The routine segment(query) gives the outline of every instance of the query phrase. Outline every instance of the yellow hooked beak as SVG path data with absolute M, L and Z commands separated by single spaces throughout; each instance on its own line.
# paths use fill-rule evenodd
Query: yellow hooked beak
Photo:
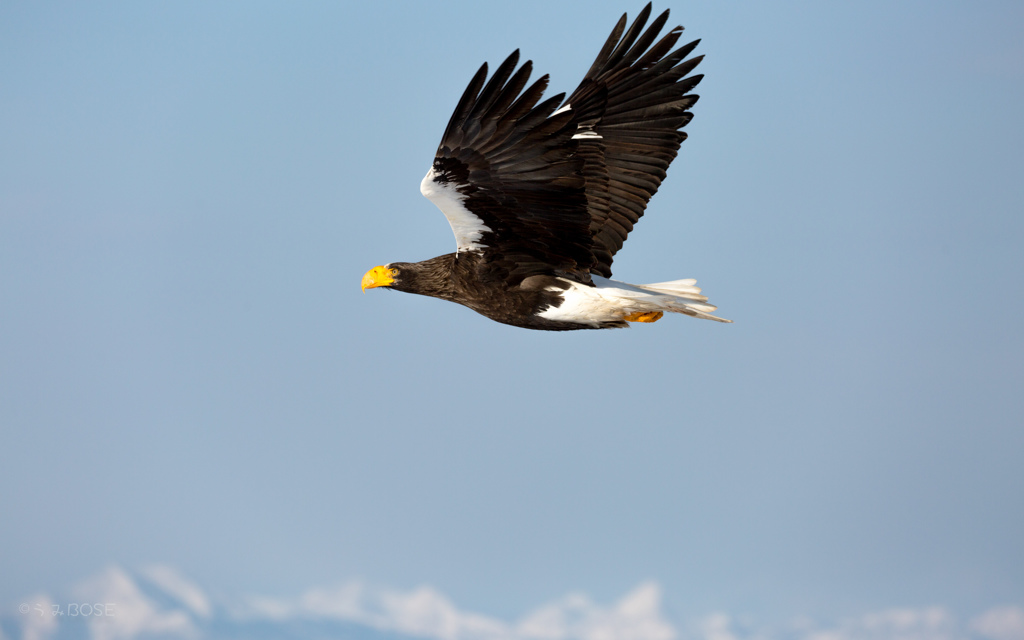
M 362 290 L 364 291 L 369 288 L 373 288 L 391 285 L 394 281 L 395 270 L 387 268 L 386 266 L 376 266 L 365 274 L 362 280 Z

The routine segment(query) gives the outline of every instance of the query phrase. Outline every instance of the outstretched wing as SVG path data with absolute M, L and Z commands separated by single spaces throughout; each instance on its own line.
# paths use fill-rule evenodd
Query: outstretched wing
M 596 263 L 592 268 L 593 273 L 610 278 L 612 260 L 666 176 L 666 171 L 686 136 L 682 129 L 692 118 L 691 108 L 699 97 L 689 92 L 701 81 L 702 75 L 688 75 L 704 56 L 686 59 L 700 40 L 672 50 L 684 30 L 681 26 L 673 27 L 658 43 L 653 43 L 668 19 L 669 11 L 662 13 L 643 31 L 652 9 L 649 3 L 626 31 L 626 14 L 620 19 L 582 82 L 566 102 L 578 130 L 574 136 L 579 143 L 579 154 L 584 160 L 584 173 Z
M 487 66 L 485 62 L 467 87 L 447 127 L 430 170 L 421 184 L 421 192 L 441 209 L 452 226 L 459 252 L 474 251 L 483 253 L 487 263 L 513 284 L 531 275 L 559 272 L 589 272 L 594 262 L 582 158 L 575 154 L 573 114 L 569 110 L 555 111 L 564 94 L 539 102 L 549 80 L 545 75 L 525 89 L 533 66 L 529 60 L 515 71 L 519 56 L 518 50 L 501 64 L 486 84 Z

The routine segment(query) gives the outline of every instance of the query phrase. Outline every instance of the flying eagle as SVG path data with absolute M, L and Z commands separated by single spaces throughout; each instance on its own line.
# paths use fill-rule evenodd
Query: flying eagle
M 533 62 L 517 67 L 520 51 L 513 52 L 487 81 L 487 63 L 483 64 L 463 94 L 442 137 L 432 165 L 421 185 L 421 192 L 444 212 L 456 237 L 457 251 L 417 263 L 396 262 L 372 268 L 362 279 L 362 289 L 382 287 L 458 302 L 493 320 L 518 327 L 552 331 L 627 327 L 629 322 L 655 322 L 667 311 L 723 322 L 692 279 L 634 285 L 610 279 L 612 260 L 660 185 L 686 134 L 681 129 L 693 118 L 690 109 L 699 97 L 690 92 L 704 76 L 690 74 L 704 56 L 686 59 L 700 40 L 672 50 L 684 30 L 679 25 L 656 41 L 669 16 L 666 10 L 644 29 L 652 10 L 649 3 L 626 30 L 627 15 L 621 17 L 579 87 L 564 101 L 565 93 L 540 101 L 549 81 L 547 74 L 527 87 Z

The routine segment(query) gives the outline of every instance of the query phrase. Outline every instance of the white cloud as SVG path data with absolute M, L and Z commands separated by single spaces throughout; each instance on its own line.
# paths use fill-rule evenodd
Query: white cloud
M 198 637 L 199 633 L 188 613 L 181 610 L 160 610 L 156 604 L 142 593 L 133 579 L 120 568 L 111 567 L 77 586 L 73 591 L 74 597 L 84 603 L 89 603 L 92 611 L 97 604 L 108 608 L 103 615 L 88 615 L 87 620 L 93 640 L 129 640 L 143 634 L 162 634 L 186 639 Z
M 460 611 L 442 594 L 430 587 L 421 587 L 411 592 L 384 591 L 380 595 L 381 610 L 386 621 L 385 627 L 400 632 L 443 640 L 488 639 L 507 638 L 511 636 L 507 627 L 503 622 L 482 615 Z
M 703 619 L 698 624 L 698 629 L 699 637 L 703 640 L 737 640 L 737 637 L 733 631 L 731 617 L 724 613 L 718 612 L 709 615 Z
M 909 608 L 893 608 L 847 618 L 835 623 L 820 624 L 805 616 L 798 616 L 782 628 L 775 628 L 748 623 L 737 625 L 735 620 L 726 613 L 717 613 L 707 616 L 691 626 L 693 636 L 702 640 L 759 640 L 779 638 L 788 638 L 798 640 L 967 640 L 976 637 L 966 633 L 951 613 L 944 608 L 935 606 L 917 609 Z
M 569 635 L 571 627 L 576 624 L 578 619 L 585 618 L 594 609 L 594 605 L 582 594 L 570 594 L 558 601 L 542 607 L 522 619 L 517 626 L 519 633 L 526 637 L 542 640 L 561 640 Z
M 43 594 L 38 594 L 25 600 L 23 604 L 28 609 L 24 612 L 19 611 L 21 618 L 22 640 L 46 640 L 54 634 L 58 627 L 57 619 L 52 613 L 54 604 L 50 596 Z
M 517 637 L 541 640 L 672 640 L 675 636 L 675 630 L 660 614 L 661 597 L 660 587 L 652 582 L 641 585 L 628 594 L 616 605 L 606 609 L 592 603 L 586 596 L 578 594 L 569 595 L 559 601 L 540 608 L 524 618 L 516 627 Z
M 151 565 L 142 569 L 140 573 L 151 582 L 176 599 L 194 613 L 203 618 L 209 618 L 212 613 L 212 607 L 210 601 L 202 590 L 192 582 L 181 576 L 179 572 L 173 568 L 165 565 Z
M 251 619 L 262 619 L 274 621 L 282 621 L 297 616 L 298 608 L 295 604 L 288 600 L 277 598 L 254 596 L 250 596 L 245 598 L 242 604 L 231 607 L 230 612 L 234 618 L 246 620 Z
M 844 621 L 838 627 L 812 631 L 805 635 L 805 640 L 958 640 L 962 637 L 952 615 L 941 607 L 930 607 L 922 609 L 892 609 L 870 613 Z
M 72 596 L 55 599 L 43 594 L 24 600 L 15 619 L 0 619 L 5 628 L 20 630 L 20 640 L 54 640 L 69 632 L 77 638 L 83 629 L 91 640 L 139 640 L 156 636 L 176 640 L 216 639 L 220 629 L 232 637 L 241 637 L 231 628 L 265 630 L 273 636 L 275 626 L 308 621 L 320 624 L 336 622 L 376 629 L 404 637 L 432 640 L 675 640 L 678 632 L 662 615 L 661 588 L 654 582 L 643 583 L 615 603 L 602 605 L 577 592 L 537 608 L 513 623 L 461 609 L 446 596 L 428 585 L 411 590 L 381 589 L 353 581 L 337 587 L 311 589 L 294 598 L 248 597 L 236 605 L 214 604 L 200 588 L 168 566 L 152 566 L 139 571 L 140 583 L 130 574 L 117 567 L 108 568 L 72 589 Z M 1004 606 L 990 609 L 962 624 L 945 608 L 936 606 L 921 608 L 893 608 L 823 624 L 802 616 L 781 628 L 759 627 L 750 619 L 717 612 L 689 622 L 683 637 L 687 640 L 1009 640 L 1024 640 L 1024 607 Z M 87 604 L 95 613 L 72 620 L 49 614 L 55 602 Z M 339 633 L 348 633 L 352 628 L 339 625 Z
M 365 620 L 366 596 L 366 589 L 360 582 L 352 582 L 333 589 L 313 589 L 306 592 L 300 599 L 300 609 L 312 615 L 345 620 Z
M 971 624 L 971 629 L 982 637 L 994 640 L 1024 640 L 1024 610 L 1020 607 L 1008 606 L 991 609 L 974 619 Z
M 513 637 L 506 625 L 498 620 L 477 614 L 460 611 L 441 593 L 429 587 L 423 587 L 407 592 L 384 589 L 371 589 L 358 582 L 351 582 L 336 588 L 319 588 L 309 590 L 296 599 L 283 599 L 259 597 L 246 599 L 243 605 L 234 610 L 235 616 L 244 619 L 267 619 L 279 621 L 292 618 L 341 620 L 366 625 L 374 628 L 441 640 L 500 640 Z
M 714 613 L 691 623 L 686 637 L 701 640 L 760 640 L 784 638 L 797 640 L 1024 640 L 1024 609 L 1012 606 L 993 609 L 974 619 L 966 628 L 946 608 L 933 606 L 921 608 L 892 608 L 847 618 L 835 623 L 818 623 L 807 617 L 799 616 L 781 628 L 737 623 L 736 619 L 725 613 Z
M 642 584 L 610 608 L 599 606 L 582 595 L 571 595 L 533 611 L 515 625 L 487 616 L 461 610 L 444 595 L 433 588 L 424 586 L 410 591 L 372 589 L 354 581 L 334 589 L 312 589 L 296 599 L 248 598 L 242 607 L 235 609 L 235 615 L 242 618 L 261 618 L 279 621 L 293 617 L 338 619 L 363 624 L 379 629 L 439 640 L 673 640 L 676 632 L 660 613 L 661 595 L 659 586 L 653 583 Z

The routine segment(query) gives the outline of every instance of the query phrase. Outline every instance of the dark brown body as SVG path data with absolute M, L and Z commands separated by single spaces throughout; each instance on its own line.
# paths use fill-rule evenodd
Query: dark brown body
M 503 269 L 487 262 L 481 254 L 474 252 L 462 252 L 443 255 L 417 263 L 393 263 L 387 266 L 398 272 L 390 289 L 438 298 L 461 304 L 497 322 L 523 328 L 558 331 L 622 327 L 626 323 L 606 323 L 602 326 L 549 320 L 536 315 L 549 308 L 561 306 L 563 299 L 561 292 L 569 288 L 564 280 L 552 275 L 532 275 L 517 283 L 509 281 Z M 590 284 L 588 274 L 565 274 L 582 283 Z

